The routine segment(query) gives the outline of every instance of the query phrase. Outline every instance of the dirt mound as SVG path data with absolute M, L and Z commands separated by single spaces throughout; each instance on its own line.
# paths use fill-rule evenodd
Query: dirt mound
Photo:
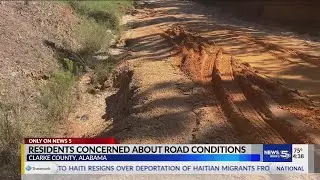
M 295 90 L 291 90 L 280 83 L 272 80 L 260 74 L 249 66 L 249 64 L 242 64 L 236 59 L 224 53 L 222 48 L 211 44 L 205 39 L 187 32 L 182 27 L 176 27 L 166 31 L 164 35 L 175 47 L 179 54 L 174 58 L 173 63 L 181 68 L 181 70 L 192 77 L 192 79 L 206 86 L 213 87 L 213 91 L 218 97 L 225 112 L 229 116 L 229 120 L 236 126 L 248 143 L 281 143 L 285 142 L 296 143 L 315 143 L 319 142 L 319 123 L 316 115 L 320 109 L 307 97 Z
M 174 64 L 178 66 L 186 73 L 193 77 L 193 79 L 203 84 L 208 84 L 211 82 L 212 70 L 214 64 L 214 60 L 216 59 L 218 54 L 222 49 L 219 47 L 210 46 L 209 42 L 205 39 L 199 36 L 195 36 L 185 32 L 183 28 L 178 26 L 172 29 L 170 29 L 165 32 L 165 36 L 174 44 L 175 44 L 177 48 L 180 52 L 179 56 L 176 58 Z

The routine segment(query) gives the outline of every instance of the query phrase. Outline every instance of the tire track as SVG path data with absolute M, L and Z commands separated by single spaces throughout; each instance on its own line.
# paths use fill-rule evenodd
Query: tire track
M 241 68 L 235 68 L 235 76 L 241 87 L 243 92 L 245 92 L 245 95 L 253 106 L 258 110 L 265 115 L 264 119 L 269 125 L 275 129 L 286 139 L 288 143 L 292 143 L 319 144 L 319 134 L 316 129 L 312 128 L 304 122 L 299 119 L 293 114 L 288 111 L 284 110 L 275 100 L 262 89 L 251 82 L 247 79 L 243 75 L 240 71 Z
M 228 115 L 229 114 L 230 119 L 242 133 L 245 139 L 246 139 L 251 143 L 283 143 L 285 142 L 279 134 L 272 128 L 267 124 L 259 114 L 252 106 L 248 101 L 240 88 L 236 82 L 233 73 L 231 62 L 231 58 L 223 56 L 222 52 L 219 50 L 219 55 L 215 61 L 213 77 L 213 85 L 218 96 L 221 100 L 223 106 Z
M 212 92 L 219 99 L 222 109 L 239 133 L 243 143 L 263 143 L 267 144 L 288 143 L 318 143 L 320 138 L 319 131 L 320 128 L 316 125 L 311 126 L 304 120 L 297 118 L 288 107 L 284 108 L 276 102 L 280 99 L 288 99 L 291 101 L 298 102 L 301 108 L 307 109 L 314 106 L 309 99 L 299 93 L 293 93 L 293 91 L 275 81 L 268 80 L 263 76 L 250 69 L 250 65 L 239 64 L 237 60 L 230 56 L 223 53 L 223 48 L 211 45 L 203 38 L 199 36 L 194 36 L 177 26 L 165 32 L 165 37 L 181 52 L 177 54 L 177 58 L 182 58 L 178 65 L 184 72 L 192 77 L 194 81 L 198 82 Z M 294 95 L 292 99 L 292 92 Z M 202 130 L 196 129 L 200 132 Z

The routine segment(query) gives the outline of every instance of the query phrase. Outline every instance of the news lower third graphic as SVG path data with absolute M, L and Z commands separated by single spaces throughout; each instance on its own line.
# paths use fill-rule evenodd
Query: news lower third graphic
M 263 145 L 263 161 L 266 162 L 292 162 L 292 145 L 290 144 L 279 144 L 277 145 Z
M 315 151 L 318 145 L 298 144 L 280 144 L 274 145 L 252 144 L 154 144 L 150 145 L 140 144 L 133 145 L 123 144 L 116 144 L 115 139 L 111 138 L 32 138 L 25 139 L 25 143 L 21 145 L 21 172 L 23 175 L 34 174 L 242 174 L 254 174 L 265 173 L 270 174 L 305 173 L 313 173 L 318 171 L 313 160 L 319 156 Z

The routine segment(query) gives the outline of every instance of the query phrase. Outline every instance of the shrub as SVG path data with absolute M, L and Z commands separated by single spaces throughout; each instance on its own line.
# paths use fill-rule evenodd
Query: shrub
M 53 72 L 52 76 L 42 89 L 42 96 L 38 99 L 43 108 L 41 108 L 41 115 L 34 115 L 35 111 L 29 111 L 28 102 L 24 100 L 20 102 L 0 101 L 0 166 L 1 170 L 0 175 L 0 179 L 20 179 L 19 173 L 20 145 L 23 141 L 23 137 L 53 137 L 58 123 L 62 120 L 66 118 L 72 106 L 74 94 L 73 93 L 75 79 L 71 71 L 60 71 Z M 72 67 L 72 63 L 69 63 L 70 67 Z
M 123 13 L 122 10 L 124 8 L 128 8 L 132 7 L 132 1 L 130 0 L 126 0 L 128 1 L 69 1 L 69 3 L 75 10 L 78 13 L 84 17 L 88 19 L 92 19 L 93 20 L 98 24 L 102 26 L 105 30 L 110 30 L 117 36 L 121 35 L 120 34 L 122 29 L 120 21 L 120 18 Z
M 78 33 L 78 39 L 80 43 L 80 48 L 78 52 L 81 56 L 91 55 L 97 52 L 102 48 L 105 47 L 105 48 L 109 47 L 110 42 L 112 38 L 112 35 L 110 31 L 109 33 L 105 27 L 101 25 L 96 23 L 94 20 L 90 19 L 84 19 L 80 25 L 79 24 Z
M 15 105 L 11 104 L 10 105 L 6 104 L 0 103 L 0 163 L 1 170 L 0 177 L 1 180 L 2 176 L 6 178 L 17 179 L 19 175 L 19 161 L 20 158 L 18 149 L 22 139 L 21 129 L 24 128 L 20 126 L 20 122 L 15 118 L 19 112 L 16 111 Z
M 43 87 L 42 92 L 42 96 L 40 100 L 40 101 L 47 113 L 47 121 L 52 122 L 57 122 L 66 118 L 70 112 L 71 109 L 74 101 L 74 94 L 75 92 L 74 87 L 76 79 L 72 72 L 74 70 L 70 69 L 67 71 L 63 71 L 61 70 L 54 72 L 48 83 Z M 72 65 L 72 61 L 69 60 L 71 63 L 70 67 L 74 67 Z
M 111 71 L 113 66 L 110 61 L 111 60 L 105 60 L 105 61 L 97 65 L 96 66 L 94 73 L 91 79 L 91 83 L 95 86 L 99 86 L 99 85 L 103 86 L 105 81 L 108 79 L 108 75 L 109 75 Z
M 88 13 L 88 17 L 94 19 L 97 23 L 110 29 L 116 31 L 114 32 L 119 32 L 120 28 L 120 21 L 119 17 L 114 14 L 108 12 L 102 11 L 93 11 Z

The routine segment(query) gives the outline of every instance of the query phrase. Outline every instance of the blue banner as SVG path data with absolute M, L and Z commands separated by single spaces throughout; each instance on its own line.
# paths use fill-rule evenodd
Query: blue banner
M 260 161 L 260 154 L 109 154 L 105 155 L 95 154 L 27 154 L 27 161 L 222 161 L 245 162 L 255 162 Z

